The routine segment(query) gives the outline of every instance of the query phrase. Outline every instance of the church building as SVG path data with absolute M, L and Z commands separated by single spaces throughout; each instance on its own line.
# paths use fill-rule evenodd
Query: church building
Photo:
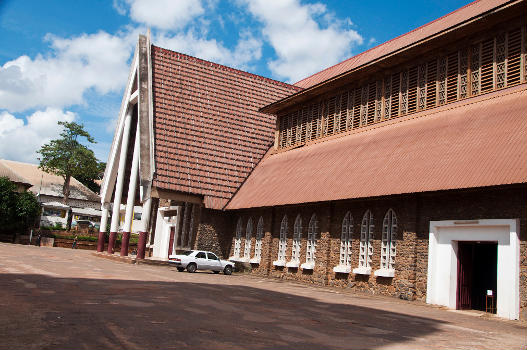
M 190 249 L 210 250 L 257 275 L 334 286 L 461 309 L 487 310 L 507 319 L 527 319 L 527 28 L 525 20 L 527 0 L 478 0 L 440 18 L 290 85 L 152 45 L 148 36 L 139 37 L 101 190 L 103 231 L 111 211 L 111 233 L 106 245 L 104 231 L 99 236 L 98 251 L 112 253 L 119 228 L 119 206 L 125 204 L 121 255 L 127 255 L 134 205 L 142 206 L 138 258 L 153 257 L 164 260 L 172 253 Z

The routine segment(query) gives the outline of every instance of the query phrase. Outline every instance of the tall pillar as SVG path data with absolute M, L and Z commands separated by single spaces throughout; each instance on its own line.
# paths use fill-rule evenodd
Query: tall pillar
M 110 233 L 107 252 L 112 255 L 119 225 L 119 216 L 124 180 L 126 161 L 129 135 L 130 131 L 131 117 L 133 109 L 129 108 L 125 117 L 124 128 L 122 137 L 118 170 L 115 188 L 114 199 L 112 211 L 112 216 Z
M 101 252 L 104 250 L 105 236 L 107 223 L 109 207 L 109 203 L 103 203 L 101 207 L 102 211 L 99 236 L 98 237 L 97 252 Z
M 141 225 L 139 235 L 137 255 L 137 259 L 145 259 L 146 240 L 147 242 L 149 224 L 151 212 L 151 206 L 152 198 L 148 198 L 143 204 L 142 212 Z
M 122 238 L 120 256 L 128 256 L 128 250 L 132 223 L 134 208 L 138 174 L 140 140 L 139 129 L 137 126 L 133 151 L 131 170 L 128 188 L 127 200 L 123 230 L 123 234 Z

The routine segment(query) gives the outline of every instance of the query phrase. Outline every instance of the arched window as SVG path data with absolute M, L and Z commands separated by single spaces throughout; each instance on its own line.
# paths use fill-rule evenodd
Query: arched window
M 245 242 L 244 251 L 244 259 L 248 260 L 250 259 L 251 247 L 251 242 L 253 231 L 253 223 L 252 218 L 249 218 L 247 223 L 246 230 Z
M 297 215 L 296 220 L 295 218 L 294 230 L 293 239 L 292 252 L 291 261 L 297 263 L 299 263 L 300 259 L 301 241 L 302 237 L 302 219 L 300 215 Z
M 241 239 L 243 227 L 242 224 L 242 220 L 243 219 L 239 218 L 237 223 L 235 236 L 233 258 L 238 258 L 240 257 L 241 247 Z
M 353 218 L 348 210 L 342 222 L 341 236 L 340 255 L 340 259 L 339 264 L 342 266 L 351 266 L 352 237 L 353 233 Z
M 396 242 L 397 222 L 397 218 L 394 211 L 391 209 L 389 209 L 386 214 L 383 221 L 382 245 L 381 258 L 381 269 L 394 269 L 395 264 L 396 250 Z
M 262 247 L 262 241 L 264 233 L 263 221 L 263 217 L 260 217 L 258 221 L 257 226 L 256 235 L 254 256 L 252 260 L 250 261 L 253 263 L 260 263 L 261 259 Z
M 319 229 L 318 224 L 318 220 L 316 214 L 313 214 L 311 217 L 308 228 L 308 234 L 306 254 L 306 264 L 311 264 L 311 266 L 305 266 L 308 267 L 313 268 L 315 263 L 316 257 L 316 245 L 318 230 Z
M 275 266 L 283 266 L 285 265 L 287 245 L 288 225 L 288 220 L 286 215 L 284 215 L 280 226 L 280 235 L 279 240 L 278 255 L 277 259 L 274 263 Z
M 372 247 L 373 239 L 374 226 L 373 221 L 373 216 L 370 210 L 367 210 L 363 217 L 361 225 L 360 251 L 359 254 L 359 268 L 370 268 L 370 264 L 373 253 L 373 245 Z

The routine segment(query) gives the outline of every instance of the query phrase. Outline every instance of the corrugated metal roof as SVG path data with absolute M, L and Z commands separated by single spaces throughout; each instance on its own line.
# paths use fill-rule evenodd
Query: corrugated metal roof
M 230 209 L 271 206 L 398 194 L 510 184 L 527 182 L 527 87 L 523 85 L 484 95 L 379 124 L 322 142 L 289 151 L 266 155 L 227 206 Z
M 28 180 L 27 180 L 13 171 L 8 167 L 2 163 L 0 161 L 0 177 L 7 177 L 12 182 L 26 185 L 31 186 L 31 185 Z
M 204 203 L 207 208 L 221 209 L 260 160 L 274 140 L 275 117 L 258 112 L 259 108 L 300 90 L 300 88 L 172 51 L 152 46 L 155 155 L 156 172 L 153 185 L 159 188 L 204 196 Z
M 484 13 L 510 1 L 511 0 L 477 0 L 448 14 L 411 31 L 368 50 L 326 69 L 314 74 L 295 83 L 295 85 L 304 88 L 308 88 L 372 61 L 429 37 L 468 20 L 476 16 Z
M 27 180 L 32 186 L 29 190 L 36 194 L 48 195 L 52 196 L 63 197 L 62 191 L 64 181 L 62 177 L 45 172 L 38 168 L 39 165 L 8 160 L 0 160 L 0 164 L 2 164 L 21 177 Z M 76 199 L 94 201 L 100 202 L 100 197 L 77 180 L 75 178 L 71 178 L 70 183 L 70 199 Z

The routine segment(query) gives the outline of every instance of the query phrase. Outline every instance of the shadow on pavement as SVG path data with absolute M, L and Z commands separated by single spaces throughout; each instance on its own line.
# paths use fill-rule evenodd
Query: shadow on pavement
M 373 349 L 383 346 L 392 346 L 438 331 L 439 321 L 369 308 L 344 304 L 325 303 L 316 299 L 250 287 L 181 282 L 161 282 L 122 280 L 54 278 L 46 275 L 0 274 L 0 326 L 1 348 L 25 348 L 46 349 L 50 348 L 87 349 L 105 348 L 120 349 L 180 349 L 184 348 L 201 349 Z

